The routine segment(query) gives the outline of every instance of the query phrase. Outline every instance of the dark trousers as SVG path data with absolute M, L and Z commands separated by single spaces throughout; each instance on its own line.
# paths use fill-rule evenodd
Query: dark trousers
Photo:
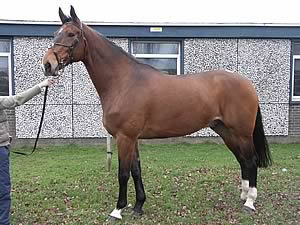
M 10 179 L 9 166 L 9 150 L 7 146 L 0 146 L 0 225 L 8 225 L 10 224 L 9 220 L 10 212 L 11 199 L 10 195 L 11 187 Z

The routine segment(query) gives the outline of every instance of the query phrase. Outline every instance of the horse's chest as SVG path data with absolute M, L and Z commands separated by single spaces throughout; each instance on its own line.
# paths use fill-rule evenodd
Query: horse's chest
M 115 135 L 120 132 L 127 135 L 131 136 L 135 136 L 138 135 L 143 127 L 144 123 L 144 118 L 143 114 L 140 114 L 133 110 L 132 111 L 126 110 L 119 110 L 115 111 L 109 111 L 103 114 L 103 122 L 104 126 L 110 134 Z

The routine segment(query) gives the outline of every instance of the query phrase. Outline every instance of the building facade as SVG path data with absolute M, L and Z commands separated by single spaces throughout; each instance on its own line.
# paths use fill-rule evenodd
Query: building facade
M 297 141 L 300 136 L 300 25 L 265 25 L 261 24 L 243 25 L 216 24 L 198 25 L 184 25 L 162 24 L 153 26 L 144 24 L 91 24 L 92 27 L 143 62 L 151 65 L 167 73 L 176 76 L 183 74 L 219 69 L 224 69 L 237 72 L 251 80 L 258 93 L 266 135 L 271 138 L 279 138 L 293 142 Z M 107 133 L 102 125 L 102 113 L 99 98 L 86 70 L 82 63 L 74 63 L 67 67 L 55 86 L 49 92 L 44 124 L 41 137 L 50 140 L 63 140 L 100 139 L 106 137 Z M 23 91 L 45 78 L 41 67 L 41 60 L 48 47 L 52 45 L 53 35 L 60 25 L 54 23 L 21 22 L 0 21 L 0 95 L 10 95 Z M 20 142 L 36 138 L 42 108 L 43 96 L 39 95 L 26 104 L 8 112 L 10 121 L 11 134 Z M 217 136 L 211 129 L 207 128 L 188 136 L 192 138 Z

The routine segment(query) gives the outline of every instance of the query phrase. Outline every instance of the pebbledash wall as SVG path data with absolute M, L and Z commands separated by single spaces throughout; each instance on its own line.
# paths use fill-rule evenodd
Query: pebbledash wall
M 171 40 L 175 38 L 181 41 L 183 49 L 182 65 L 184 73 L 189 73 L 219 69 L 224 69 L 238 72 L 252 81 L 258 93 L 264 123 L 265 131 L 269 138 L 276 138 L 297 142 L 300 135 L 300 105 L 290 103 L 291 55 L 292 38 L 296 37 L 300 38 L 299 27 L 291 27 L 298 30 L 291 38 L 285 34 L 271 33 L 264 34 L 260 38 L 259 31 L 253 33 L 250 26 L 249 31 L 245 32 L 243 26 L 231 28 L 221 27 L 212 34 L 209 26 L 202 27 L 203 32 L 207 31 L 211 33 L 200 33 L 196 30 L 190 35 L 190 30 L 180 33 L 173 31 L 173 26 L 169 28 L 169 33 L 166 37 L 162 34 L 147 33 L 148 26 L 134 26 L 131 33 L 126 33 L 121 25 L 118 32 L 117 27 L 112 26 L 111 35 L 102 25 L 105 36 L 128 52 L 130 40 L 147 39 Z M 47 140 L 67 140 L 78 141 L 85 139 L 97 141 L 106 136 L 106 132 L 102 125 L 102 112 L 99 98 L 85 68 L 82 63 L 75 63 L 67 67 L 55 86 L 49 90 L 44 124 L 41 137 Z M 20 92 L 32 86 L 44 78 L 41 66 L 41 60 L 46 50 L 52 43 L 52 38 L 49 34 L 59 26 L 55 25 L 47 31 L 42 31 L 40 36 L 35 33 L 26 35 L 22 29 L 20 34 L 11 34 L 13 45 L 13 74 L 15 93 Z M 11 131 L 18 143 L 25 143 L 33 140 L 36 136 L 42 108 L 43 95 L 39 95 L 14 111 L 10 111 L 10 119 Z M 188 136 L 189 138 L 217 136 L 211 129 L 207 128 Z M 188 29 L 189 27 L 182 26 L 181 28 Z M 193 26 L 192 30 L 198 28 Z

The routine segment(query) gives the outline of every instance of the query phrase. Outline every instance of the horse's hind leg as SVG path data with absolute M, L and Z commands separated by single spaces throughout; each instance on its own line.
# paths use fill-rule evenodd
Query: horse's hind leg
M 252 137 L 239 137 L 238 140 L 238 144 L 239 148 L 234 149 L 238 151 L 233 152 L 237 159 L 241 167 L 242 181 L 241 188 L 242 186 L 241 199 L 245 201 L 246 201 L 243 209 L 248 212 L 255 211 L 254 203 L 256 199 L 257 195 L 257 188 L 256 190 L 257 182 L 257 170 L 256 157 L 255 148 L 253 142 Z
M 238 144 L 236 143 L 235 138 L 228 128 L 226 127 L 222 121 L 218 120 L 213 122 L 213 126 L 210 127 L 215 131 L 215 132 L 221 136 L 223 140 L 226 145 L 231 151 L 235 156 L 240 165 L 241 171 L 241 183 L 242 191 L 240 196 L 242 200 L 246 200 L 247 198 L 248 193 L 249 189 L 249 177 L 248 170 L 246 166 L 246 164 L 242 157 L 241 158 L 239 152 L 240 152 L 239 148 L 240 148 Z
M 257 197 L 257 168 L 256 159 L 255 148 L 253 144 L 252 139 L 249 146 L 249 149 L 250 151 L 246 153 L 245 154 L 244 163 L 245 161 L 246 169 L 248 170 L 249 178 L 249 190 L 248 192 L 246 201 L 244 205 L 244 210 L 247 211 L 255 211 L 254 203 Z
M 135 187 L 136 195 L 136 201 L 135 205 L 133 209 L 133 215 L 135 216 L 139 216 L 143 214 L 143 212 L 142 208 L 144 203 L 146 199 L 146 197 L 142 180 L 141 173 L 141 168 L 139 156 L 138 144 L 136 141 L 135 148 L 135 153 L 133 159 L 131 170 L 131 174 L 133 178 Z
M 253 204 L 256 198 L 257 194 L 256 186 L 257 174 L 257 167 L 255 161 L 255 151 L 252 139 L 252 137 L 246 138 L 242 138 L 235 135 L 225 126 L 223 122 L 218 120 L 213 123 L 211 127 L 214 131 L 220 135 L 224 141 L 226 145 L 232 152 L 235 156 L 240 165 L 241 169 L 241 183 L 242 191 L 240 196 L 242 200 L 246 201 L 244 205 L 246 209 L 256 210 L 255 209 Z

